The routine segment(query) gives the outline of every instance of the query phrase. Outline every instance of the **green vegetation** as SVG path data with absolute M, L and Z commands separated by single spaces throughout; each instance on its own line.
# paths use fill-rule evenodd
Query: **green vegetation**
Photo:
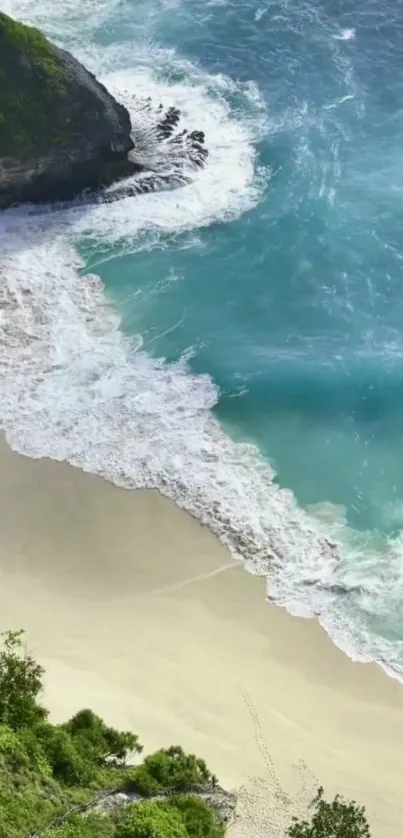
M 62 68 L 51 45 L 39 31 L 14 20 L 0 11 L 0 156 L 22 156 L 43 143 L 45 135 L 48 139 L 50 114 L 54 118 L 55 104 L 61 100 L 65 92 L 65 82 Z M 64 132 L 57 132 L 55 136 L 55 142 L 60 142 Z
M 131 780 L 136 790 L 145 797 L 150 797 L 158 794 L 167 789 L 173 792 L 183 792 L 190 788 L 209 785 L 214 787 L 217 783 L 217 778 L 210 773 L 204 761 L 196 756 L 186 754 L 180 746 L 173 746 L 167 749 L 163 749 L 146 757 L 143 763 L 131 771 Z
M 365 814 L 365 808 L 361 807 L 354 801 L 346 801 L 338 795 L 329 803 L 323 799 L 323 788 L 320 788 L 314 806 L 314 810 L 311 821 L 303 820 L 296 820 L 288 831 L 289 838 L 370 838 L 370 829 Z
M 202 838 L 207 835 L 211 838 L 222 838 L 223 832 L 222 824 L 218 823 L 217 819 L 209 806 L 202 800 L 194 795 L 177 795 L 169 805 L 173 805 L 181 814 L 189 838 Z
M 64 724 L 54 725 L 49 722 L 48 713 L 39 702 L 42 686 L 43 670 L 25 650 L 23 631 L 4 633 L 0 653 L 0 838 L 36 838 L 46 831 L 46 838 L 224 838 L 224 828 L 210 806 L 190 792 L 203 789 L 211 790 L 217 782 L 203 761 L 176 746 L 150 755 L 139 766 L 127 765 L 128 759 L 141 752 L 142 748 L 135 734 L 113 729 L 89 709 L 81 710 Z M 105 810 L 105 814 L 85 809 L 102 798 L 102 793 L 119 791 L 146 796 L 156 795 L 158 800 L 142 800 Z
M 116 838 L 116 831 L 113 822 L 108 818 L 102 815 L 90 814 L 84 817 L 80 815 L 73 815 L 60 827 L 52 827 L 45 832 L 46 838 Z
M 8 726 L 14 730 L 33 725 L 36 721 L 46 718 L 47 713 L 37 702 L 37 698 L 42 688 L 43 669 L 28 655 L 21 656 L 22 641 L 23 631 L 5 633 L 3 646 L 0 652 L 0 724 Z
M 5 48 L 21 51 L 31 63 L 35 70 L 57 87 L 61 83 L 60 69 L 55 59 L 51 46 L 43 34 L 38 30 L 21 23 L 11 18 L 4 13 L 0 13 L 0 30 Z
M 116 832 L 116 838 L 151 838 L 188 838 L 188 833 L 180 812 L 174 807 L 169 807 L 166 803 L 156 802 L 146 802 L 144 803 L 130 806 L 123 810 L 122 816 L 117 825 Z

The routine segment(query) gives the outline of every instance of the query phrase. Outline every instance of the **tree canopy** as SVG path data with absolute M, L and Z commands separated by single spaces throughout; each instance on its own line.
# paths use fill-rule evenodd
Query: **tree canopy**
M 1 635 L 3 639 L 3 646 L 0 651 L 0 724 L 5 724 L 15 730 L 35 724 L 38 720 L 46 717 L 47 713 L 39 704 L 37 700 L 42 688 L 43 669 L 32 657 L 28 655 L 23 644 L 23 630 L 6 632 Z
M 176 792 L 185 791 L 191 788 L 210 784 L 214 786 L 217 782 L 217 778 L 208 769 L 204 761 L 192 754 L 186 754 L 181 746 L 172 746 L 167 749 L 162 749 L 146 757 L 142 765 L 135 768 L 132 773 L 132 780 L 137 790 L 143 795 L 148 797 L 157 794 L 163 789 L 168 789 Z
M 288 838 L 370 838 L 370 830 L 364 807 L 360 806 L 354 801 L 345 801 L 339 794 L 330 802 L 325 801 L 322 786 L 318 791 L 311 820 L 295 820 L 288 830 Z

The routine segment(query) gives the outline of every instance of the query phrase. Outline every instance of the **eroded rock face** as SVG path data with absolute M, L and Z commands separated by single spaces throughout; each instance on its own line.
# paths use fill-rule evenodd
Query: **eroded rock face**
M 192 794 L 201 799 L 212 808 L 219 820 L 225 824 L 229 824 L 232 820 L 234 816 L 237 804 L 237 794 L 234 792 L 230 792 L 217 785 L 206 788 L 202 786 L 191 789 L 188 793 Z M 86 807 L 86 814 L 93 812 L 99 814 L 107 814 L 116 807 L 125 806 L 131 803 L 136 803 L 145 800 L 141 795 L 133 791 L 124 793 L 120 792 L 107 793 L 100 795 L 96 802 Z M 153 796 L 146 800 L 150 802 L 162 802 L 170 799 L 171 795 L 168 793 Z
M 125 196 L 182 185 L 191 179 L 184 162 L 194 168 L 204 165 L 207 155 L 202 131 L 176 131 L 180 116 L 179 111 L 159 105 L 151 118 L 154 129 L 149 139 L 161 148 L 157 165 L 147 166 L 149 156 L 135 146 L 130 116 L 125 107 L 118 103 L 105 87 L 68 52 L 53 45 L 38 31 L 0 13 L 0 209 L 23 203 L 67 202 L 85 193 L 87 201 L 100 200 L 113 201 Z M 140 176 L 134 181 L 126 182 L 112 192 L 106 191 L 108 187 L 135 175 Z M 140 109 L 152 111 L 153 105 L 148 101 L 139 104 Z M 170 164 L 164 165 L 164 155 Z

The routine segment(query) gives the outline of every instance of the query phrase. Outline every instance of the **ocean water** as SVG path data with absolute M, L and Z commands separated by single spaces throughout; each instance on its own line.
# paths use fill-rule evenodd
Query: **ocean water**
M 68 0 L 57 7 L 46 0 L 1 0 L 3 10 L 37 26 L 80 58 L 131 111 L 134 127 L 139 120 L 135 96 L 181 108 L 183 127 L 204 129 L 210 161 L 191 184 L 175 191 L 144 195 L 103 206 L 77 207 L 38 216 L 23 208 L 0 216 L 0 341 L 0 420 L 11 446 L 29 456 L 65 460 L 128 488 L 155 486 L 212 528 L 251 572 L 267 575 L 269 598 L 296 614 L 318 617 L 335 642 L 356 659 L 378 661 L 394 676 L 403 677 L 403 174 L 403 71 L 401 61 L 403 19 L 397 3 L 297 0 Z

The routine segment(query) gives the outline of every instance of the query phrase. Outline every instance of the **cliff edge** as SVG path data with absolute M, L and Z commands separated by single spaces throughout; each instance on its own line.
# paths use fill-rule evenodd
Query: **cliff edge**
M 19 203 L 70 200 L 86 189 L 98 190 L 142 169 L 127 154 L 134 148 L 129 114 L 87 70 L 69 53 L 53 45 L 37 30 L 14 20 L 0 12 L 0 210 Z

